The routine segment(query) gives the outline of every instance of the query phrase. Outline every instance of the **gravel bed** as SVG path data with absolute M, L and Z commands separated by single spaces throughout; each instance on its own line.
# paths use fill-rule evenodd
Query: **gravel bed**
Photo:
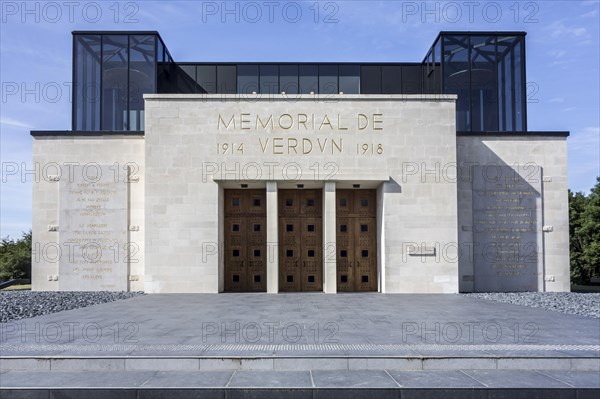
M 144 295 L 144 292 L 111 292 L 107 291 L 91 292 L 78 291 L 62 292 L 40 291 L 0 291 L 0 322 L 5 322 L 42 315 L 104 303 Z
M 600 318 L 600 294 L 596 293 L 553 292 L 524 292 L 522 293 L 478 293 L 460 294 L 470 297 L 530 307 L 539 308 L 570 314 L 580 315 L 595 318 Z

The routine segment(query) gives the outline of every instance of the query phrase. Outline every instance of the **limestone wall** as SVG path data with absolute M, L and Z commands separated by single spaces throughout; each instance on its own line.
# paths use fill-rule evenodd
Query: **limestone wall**
M 144 138 L 137 136 L 58 136 L 33 136 L 33 161 L 36 171 L 33 187 L 32 237 L 33 241 L 32 268 L 32 290 L 90 290 L 98 289 L 121 290 L 144 290 L 145 235 L 144 224 Z M 118 206 L 118 220 L 113 224 L 110 220 L 111 210 L 97 214 L 69 215 L 75 209 L 80 210 L 86 207 L 79 201 L 87 201 L 92 206 L 103 207 L 107 202 L 109 208 Z M 90 185 L 100 169 L 104 174 L 101 187 Z M 79 190 L 110 190 L 109 195 L 102 191 L 90 191 L 86 193 L 66 192 L 77 188 L 80 183 Z M 92 264 L 101 245 L 102 247 L 102 262 Z M 120 232 L 111 231 L 117 224 Z M 61 205 L 61 193 L 64 201 L 70 201 Z M 127 173 L 134 177 L 130 182 Z M 64 272 L 61 280 L 60 268 Z
M 217 292 L 223 265 L 219 230 L 222 188 L 239 188 L 241 183 L 249 183 L 249 187 L 265 187 L 266 181 L 277 181 L 278 187 L 300 183 L 323 187 L 323 181 L 335 182 L 337 188 L 351 188 L 354 183 L 364 188 L 378 188 L 380 209 L 379 236 L 380 290 L 386 292 L 458 292 L 458 264 L 456 258 L 457 226 L 457 208 L 454 169 L 444 167 L 456 163 L 455 96 L 345 95 L 317 98 L 313 96 L 254 98 L 218 95 L 146 95 L 145 147 L 146 155 L 146 273 L 145 287 L 147 292 Z
M 458 235 L 462 250 L 459 264 L 460 288 L 461 292 L 470 292 L 476 289 L 473 279 L 474 271 L 472 246 L 473 240 L 472 186 L 473 180 L 471 175 L 472 165 L 490 165 L 490 173 L 498 166 L 503 165 L 511 167 L 525 180 L 531 180 L 531 187 L 541 187 L 540 213 L 542 220 L 538 220 L 536 226 L 538 239 L 534 242 L 539 259 L 537 291 L 570 291 L 568 193 L 567 170 L 567 145 L 565 137 L 543 137 L 539 135 L 532 135 L 491 137 L 483 136 L 458 136 L 457 141 L 457 149 L 459 166 L 458 191 Z M 540 169 L 541 175 L 534 173 L 536 168 Z M 527 247 L 525 252 L 531 252 Z

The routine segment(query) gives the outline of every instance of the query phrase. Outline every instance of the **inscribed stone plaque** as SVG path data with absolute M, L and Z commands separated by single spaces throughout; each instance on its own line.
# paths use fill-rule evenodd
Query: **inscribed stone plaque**
M 481 292 L 537 291 L 542 259 L 542 244 L 541 167 L 534 165 L 526 165 L 514 167 L 495 165 L 473 165 L 473 188 L 472 192 L 473 220 L 474 290 Z
M 59 244 L 62 252 L 59 267 L 59 289 L 69 291 L 126 291 L 128 270 L 127 242 L 128 213 L 127 209 L 128 197 L 127 183 L 123 181 L 123 176 L 115 177 L 114 166 L 91 164 L 71 167 L 69 173 L 63 173 L 60 182 Z

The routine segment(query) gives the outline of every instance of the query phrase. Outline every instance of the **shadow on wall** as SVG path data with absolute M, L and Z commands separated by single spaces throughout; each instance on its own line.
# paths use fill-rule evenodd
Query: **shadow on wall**
M 463 192 L 462 199 L 467 199 L 469 190 L 471 194 L 471 212 L 459 212 L 459 233 L 461 248 L 459 259 L 459 268 L 461 276 L 467 274 L 472 270 L 473 292 L 503 292 L 536 291 L 540 288 L 543 277 L 542 195 L 542 169 L 540 165 L 528 163 L 510 165 L 501 159 L 484 142 L 479 142 L 472 153 L 478 154 L 476 164 L 463 163 L 459 171 L 459 185 Z M 464 226 L 472 226 L 471 232 L 465 232 Z

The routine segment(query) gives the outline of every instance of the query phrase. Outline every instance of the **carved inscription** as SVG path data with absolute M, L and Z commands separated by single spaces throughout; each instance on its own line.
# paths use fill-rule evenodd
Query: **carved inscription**
M 384 115 L 380 113 L 367 114 L 361 113 L 347 115 L 341 114 L 325 114 L 303 113 L 296 113 L 270 114 L 266 115 L 246 113 L 227 115 L 217 114 L 217 130 L 224 134 L 235 134 L 240 136 L 231 136 L 232 141 L 220 141 L 216 143 L 216 154 L 221 155 L 291 155 L 295 156 L 314 155 L 338 155 L 381 156 L 384 152 L 384 145 L 377 138 L 377 134 L 384 130 Z M 362 135 L 357 143 L 350 140 L 352 133 L 358 133 Z M 331 137 L 317 137 L 317 134 L 330 133 Z
M 59 237 L 61 254 L 59 266 L 60 290 L 98 291 L 102 290 L 119 291 L 127 290 L 128 259 L 130 251 L 127 232 L 128 221 L 127 212 L 127 183 L 115 180 L 113 171 L 108 165 L 104 166 L 99 165 L 93 168 L 74 167 L 70 178 L 60 179 L 60 230 Z
M 473 167 L 473 238 L 475 290 L 479 292 L 510 291 L 537 291 L 539 255 L 541 244 L 541 168 L 537 166 L 521 166 L 516 170 L 509 166 L 488 165 Z

